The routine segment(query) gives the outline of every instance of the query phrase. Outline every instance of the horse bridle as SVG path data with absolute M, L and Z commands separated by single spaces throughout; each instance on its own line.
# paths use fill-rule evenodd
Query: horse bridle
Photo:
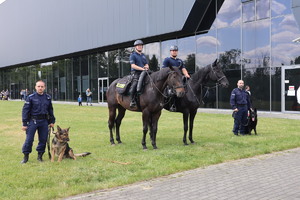
M 210 64 L 211 69 L 217 80 L 218 85 L 220 85 L 220 81 L 225 78 L 227 77 L 225 75 L 219 78 L 218 77 L 216 73 L 213 68 L 212 64 Z

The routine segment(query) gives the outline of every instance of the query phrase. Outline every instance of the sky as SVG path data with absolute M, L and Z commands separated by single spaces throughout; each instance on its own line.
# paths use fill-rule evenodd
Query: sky
M 0 4 L 5 1 L 6 0 L 0 0 Z

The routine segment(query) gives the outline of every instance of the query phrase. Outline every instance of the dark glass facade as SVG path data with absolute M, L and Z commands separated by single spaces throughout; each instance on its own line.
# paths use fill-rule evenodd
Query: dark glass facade
M 224 2 L 211 28 L 202 32 L 198 32 L 191 36 L 183 38 L 171 38 L 167 40 L 146 44 L 143 49 L 148 59 L 152 70 L 159 70 L 164 58 L 169 56 L 169 46 L 178 44 L 179 50 L 179 57 L 184 61 L 189 73 L 194 73 L 198 69 L 211 63 L 217 58 L 222 62 L 224 71 L 230 83 L 230 88 L 213 88 L 209 90 L 209 96 L 200 107 L 209 108 L 230 108 L 229 101 L 230 94 L 239 79 L 243 79 L 247 85 L 251 86 L 252 97 L 254 106 L 260 110 L 271 111 L 281 111 L 281 72 L 281 67 L 300 64 L 300 56 L 299 45 L 291 41 L 300 36 L 300 31 L 292 13 L 290 0 L 232 0 Z M 31 66 L 20 66 L 16 68 L 6 68 L 0 69 L 0 90 L 10 89 L 12 99 L 19 99 L 21 89 L 27 89 L 32 92 L 34 88 L 35 81 L 41 79 L 47 83 L 47 92 L 52 95 L 54 100 L 63 101 L 76 101 L 79 94 L 86 98 L 85 91 L 89 87 L 93 93 L 93 102 L 102 102 L 100 93 L 104 91 L 101 80 L 108 80 L 108 84 L 116 79 L 130 73 L 129 56 L 133 47 L 118 49 L 63 59 Z

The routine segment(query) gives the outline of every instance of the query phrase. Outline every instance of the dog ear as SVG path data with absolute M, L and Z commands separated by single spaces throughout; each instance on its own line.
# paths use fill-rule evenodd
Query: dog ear
M 57 124 L 57 130 L 60 131 L 61 131 L 61 129 Z
M 70 127 L 68 127 L 67 130 L 69 132 Z

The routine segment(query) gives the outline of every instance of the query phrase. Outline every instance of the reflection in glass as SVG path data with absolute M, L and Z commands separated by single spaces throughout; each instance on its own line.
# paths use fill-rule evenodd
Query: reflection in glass
M 256 18 L 258 20 L 268 18 L 270 17 L 270 0 L 256 0 L 256 9 L 257 7 Z
M 271 68 L 271 110 L 274 111 L 281 111 L 281 68 L 279 67 L 275 68 Z
M 222 27 L 233 26 L 240 24 L 241 20 L 241 1 L 239 0 L 231 0 L 229 1 L 224 1 L 224 3 L 222 5 L 214 22 L 213 27 L 222 28 Z
M 292 9 L 291 0 L 271 0 L 271 7 L 272 13 L 272 17 L 275 17 L 281 15 L 285 15 L 290 14 L 292 13 Z
M 196 49 L 195 40 L 195 36 L 193 36 L 184 38 L 178 40 L 178 47 L 179 49 L 178 54 L 178 58 L 182 59 L 189 74 L 193 74 L 195 71 L 195 63 L 196 65 L 195 56 Z
M 212 29 L 214 30 L 210 30 L 208 33 L 204 34 L 201 34 L 196 36 L 196 67 L 199 68 L 204 67 L 207 65 L 212 63 L 217 57 L 217 45 L 220 45 L 220 42 L 217 40 L 216 35 L 216 30 Z
M 272 49 L 272 66 L 277 67 L 284 65 L 288 65 L 293 64 L 298 60 L 296 59 L 300 56 L 299 49 L 299 44 L 291 42 L 296 38 L 299 37 L 300 33 L 293 15 L 286 15 L 288 16 L 280 17 L 272 19 L 271 41 Z
M 242 4 L 243 12 L 243 22 L 245 22 L 254 21 L 255 19 L 255 5 L 254 1 L 248 1 L 250 2 L 246 2 Z
M 148 60 L 149 64 L 150 70 L 154 71 L 158 71 L 162 65 L 160 57 L 160 43 L 158 42 L 154 43 L 153 43 L 145 45 L 144 48 L 143 52 L 146 56 Z

